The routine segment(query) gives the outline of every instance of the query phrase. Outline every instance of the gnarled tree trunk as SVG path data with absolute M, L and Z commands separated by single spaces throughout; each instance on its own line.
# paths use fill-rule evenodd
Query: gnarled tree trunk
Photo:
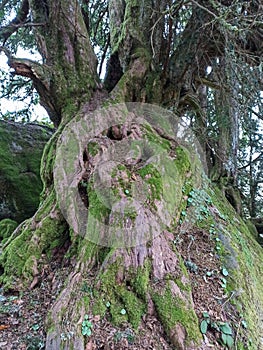
M 225 220 L 220 205 L 211 204 L 204 193 L 215 193 L 202 183 L 200 161 L 194 151 L 178 144 L 179 137 L 175 137 L 178 122 L 173 115 L 159 108 L 127 105 L 123 102 L 149 103 L 183 108 L 186 104 L 201 110 L 195 103 L 192 87 L 196 76 L 206 72 L 203 66 L 197 74 L 197 64 L 203 57 L 198 48 L 206 31 L 202 24 L 210 18 L 202 6 L 192 6 L 188 23 L 175 52 L 171 55 L 171 38 L 167 32 L 165 14 L 174 18 L 179 15 L 180 6 L 168 1 L 109 0 L 109 16 L 111 35 L 112 64 L 108 69 L 119 70 L 118 79 L 109 85 L 111 92 L 104 90 L 96 72 L 96 58 L 90 43 L 89 34 L 78 1 L 72 0 L 48 1 L 28 0 L 33 21 L 44 24 L 34 27 L 38 47 L 43 59 L 42 64 L 9 56 L 9 65 L 19 74 L 31 78 L 43 104 L 57 129 L 44 151 L 41 170 L 44 187 L 42 203 L 33 217 L 17 230 L 4 249 L 1 259 L 4 272 L 0 279 L 9 288 L 18 283 L 22 287 L 31 283 L 31 289 L 40 281 L 43 267 L 41 263 L 54 253 L 54 248 L 69 244 L 68 256 L 72 263 L 65 285 L 48 315 L 46 349 L 84 349 L 88 339 L 84 337 L 83 324 L 86 314 L 110 319 L 114 325 L 119 326 L 127 322 L 136 329 L 144 318 L 154 316 L 162 323 L 168 337 L 176 349 L 208 349 L 201 335 L 196 311 L 189 275 L 174 243 L 196 224 L 196 216 L 206 216 L 205 229 L 208 233 L 216 221 Z M 196 214 L 195 210 L 189 210 L 189 222 L 181 225 L 193 189 L 202 194 L 206 207 Z M 81 198 L 86 227 L 83 233 L 70 196 L 73 192 Z M 131 228 L 142 235 L 127 243 L 125 235 Z M 227 222 L 220 225 L 226 231 L 230 226 L 238 240 L 238 231 Z M 93 291 L 89 297 L 82 292 L 86 282 Z M 135 194 L 143 201 L 138 207 L 131 199 Z M 122 145 L 132 153 L 123 155 L 117 151 Z M 250 290 L 250 295 L 262 304 L 262 297 Z M 209 38 L 208 52 L 210 56 L 218 54 L 211 51 L 211 38 Z M 63 188 L 70 193 L 62 202 Z M 68 178 L 67 165 L 73 171 Z M 113 242 L 108 240 L 113 228 Z M 147 117 L 142 122 L 140 112 Z M 228 239 L 221 238 L 228 247 Z M 81 139 L 86 131 L 88 138 Z M 260 323 L 251 321 L 254 327 Z M 106 162 L 109 167 L 101 168 Z M 187 140 L 192 143 L 191 134 Z M 171 23 L 170 34 L 174 29 Z M 91 137 L 90 130 L 96 133 Z M 204 185 L 204 192 L 199 189 Z

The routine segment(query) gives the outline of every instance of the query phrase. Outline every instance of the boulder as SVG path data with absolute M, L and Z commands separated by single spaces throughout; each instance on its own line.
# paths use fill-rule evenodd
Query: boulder
M 40 164 L 43 151 L 45 145 L 53 133 L 52 129 L 46 126 L 33 123 L 24 124 L 8 121 L 0 121 L 0 220 L 7 218 L 14 220 L 19 223 L 33 215 L 37 208 L 39 203 L 39 199 L 42 188 L 42 183 L 40 177 Z

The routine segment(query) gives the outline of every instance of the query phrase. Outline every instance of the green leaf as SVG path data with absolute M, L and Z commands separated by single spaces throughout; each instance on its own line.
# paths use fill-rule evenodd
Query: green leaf
M 123 309 L 119 312 L 123 315 L 127 314 L 126 313 L 126 310 L 124 309 Z
M 206 334 L 208 326 L 208 324 L 206 320 L 203 320 L 200 325 L 200 329 L 202 334 Z
M 218 324 L 216 322 L 212 322 L 211 327 L 215 329 L 216 331 L 220 331 Z
M 222 340 L 224 345 L 228 344 L 227 343 L 227 335 L 223 333 L 221 334 L 221 338 Z
M 38 324 L 34 324 L 32 327 L 33 331 L 35 331 L 39 330 L 40 326 Z
M 206 318 L 210 318 L 210 317 L 208 313 L 209 312 L 204 311 L 203 313 L 203 317 Z
M 228 335 L 232 335 L 232 330 L 228 323 L 224 323 L 219 326 L 221 331 L 225 334 Z
M 225 345 L 230 349 L 232 348 L 234 344 L 234 340 L 232 336 L 227 334 L 222 333 L 221 336 L 221 338 L 224 344 Z
M 222 271 L 223 276 L 227 277 L 229 274 L 229 273 L 226 268 L 223 268 Z
M 86 334 L 87 336 L 91 336 L 92 332 L 91 329 L 87 329 Z
M 109 302 L 108 303 L 107 301 L 106 306 L 108 309 L 111 305 L 111 303 Z
M 234 340 L 232 336 L 230 335 L 226 335 L 226 346 L 227 344 L 228 348 L 232 348 L 234 344 Z
M 83 336 L 87 335 L 87 328 L 83 327 L 82 328 L 82 335 L 85 335 Z
M 246 330 L 247 326 L 247 322 L 244 320 L 242 320 L 241 324 Z
M 212 272 L 210 271 L 209 271 L 205 274 L 209 277 L 213 276 L 212 275 Z
M 86 327 L 92 328 L 93 326 L 91 322 L 89 321 L 86 322 Z

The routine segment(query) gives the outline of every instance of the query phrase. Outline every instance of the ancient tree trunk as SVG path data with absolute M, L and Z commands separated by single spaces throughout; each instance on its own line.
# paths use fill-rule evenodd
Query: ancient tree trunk
M 187 149 L 186 144 L 194 144 L 195 138 L 184 130 L 173 114 L 156 106 L 127 104 L 123 102 L 138 102 L 180 107 L 187 105 L 200 112 L 201 108 L 196 98 L 193 85 L 198 79 L 193 76 L 205 73 L 205 65 L 196 65 L 203 57 L 198 48 L 204 31 L 201 25 L 209 16 L 200 6 L 192 6 L 188 24 L 174 53 L 163 46 L 166 42 L 172 47 L 172 19 L 179 17 L 182 4 L 174 6 L 170 1 L 109 0 L 109 15 L 111 34 L 112 69 L 121 69 L 120 80 L 109 86 L 110 94 L 100 85 L 96 71 L 96 60 L 78 1 L 73 0 L 47 1 L 32 0 L 28 2 L 33 21 L 44 24 L 34 28 L 39 49 L 43 58 L 43 64 L 9 57 L 9 63 L 16 73 L 31 78 L 57 130 L 45 148 L 42 161 L 41 174 L 44 185 L 43 200 L 36 214 L 17 230 L 4 249 L 1 260 L 4 271 L 0 279 L 7 287 L 37 285 L 43 275 L 44 267 L 58 250 L 68 248 L 67 257 L 70 262 L 68 277 L 46 320 L 47 339 L 46 349 L 84 349 L 88 342 L 82 321 L 96 316 L 109 321 L 117 327 L 127 323 L 135 330 L 148 317 L 156 317 L 162 324 L 167 336 L 175 348 L 182 350 L 207 348 L 200 332 L 197 315 L 202 318 L 202 312 L 194 302 L 189 274 L 184 264 L 195 274 L 196 263 L 190 259 L 191 247 L 195 239 L 192 235 L 200 233 L 204 239 L 214 241 L 209 235 L 217 234 L 231 253 L 228 231 L 233 233 L 233 260 L 227 261 L 233 271 L 238 263 L 243 264 L 239 259 L 240 232 L 227 220 L 227 215 L 235 216 L 220 196 L 215 193 L 203 179 L 201 162 L 194 147 Z M 184 260 L 177 249 L 186 236 L 193 238 L 186 247 Z M 248 296 L 261 304 L 263 299 L 256 292 L 249 290 Z M 220 262 L 216 262 L 217 256 L 213 251 L 205 257 L 214 261 L 220 274 Z M 257 272 L 251 273 L 243 287 L 250 284 Z M 253 319 L 255 307 L 245 311 Z M 223 287 L 218 287 L 225 304 Z M 259 322 L 249 321 L 254 330 Z M 247 230 L 240 224 L 240 229 L 247 236 Z M 131 231 L 138 233 L 129 241 Z M 211 37 L 206 47 L 211 51 Z M 237 274 L 243 288 L 242 274 Z M 206 267 L 201 271 L 206 279 Z M 169 36 L 166 28 L 170 25 Z M 167 26 L 167 15 L 170 20 Z

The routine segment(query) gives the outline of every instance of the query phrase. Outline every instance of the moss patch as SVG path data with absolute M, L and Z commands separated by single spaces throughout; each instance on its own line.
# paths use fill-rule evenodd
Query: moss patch
M 28 220 L 21 226 L 19 234 L 7 245 L 0 258 L 0 262 L 4 269 L 4 274 L 0 277 L 0 281 L 8 287 L 15 283 L 15 278 L 23 276 L 24 281 L 30 282 L 39 269 L 37 261 L 40 259 L 42 254 L 45 253 L 47 257 L 51 257 L 52 251 L 55 247 L 62 246 L 68 237 L 66 233 L 67 226 L 62 217 L 61 217 L 53 211 L 55 204 L 50 198 L 47 198 L 47 203 L 43 203 L 42 213 L 43 215 L 41 220 L 37 223 L 34 222 L 35 228 L 32 227 L 32 220 Z
M 18 123 L 0 121 L 0 212 L 0 219 L 8 217 L 20 222 L 34 214 L 38 206 L 40 193 L 42 188 L 40 176 L 40 163 L 44 146 L 52 134 L 51 130 L 43 126 L 29 124 L 25 125 Z
M 195 344 L 199 344 L 201 340 L 201 335 L 199 329 L 198 320 L 196 315 L 193 309 L 186 305 L 186 302 L 179 297 L 172 294 L 170 286 L 169 287 L 167 283 L 166 289 L 161 293 L 153 291 L 152 293 L 152 297 L 157 310 L 157 312 L 163 324 L 168 335 L 170 335 L 177 324 L 181 325 L 185 328 L 186 332 L 186 343 L 189 344 L 192 340 Z
M 18 225 L 19 224 L 15 221 L 10 219 L 5 219 L 0 221 L 0 240 L 2 240 L 1 244 L 2 243 L 3 245 L 11 235 Z

